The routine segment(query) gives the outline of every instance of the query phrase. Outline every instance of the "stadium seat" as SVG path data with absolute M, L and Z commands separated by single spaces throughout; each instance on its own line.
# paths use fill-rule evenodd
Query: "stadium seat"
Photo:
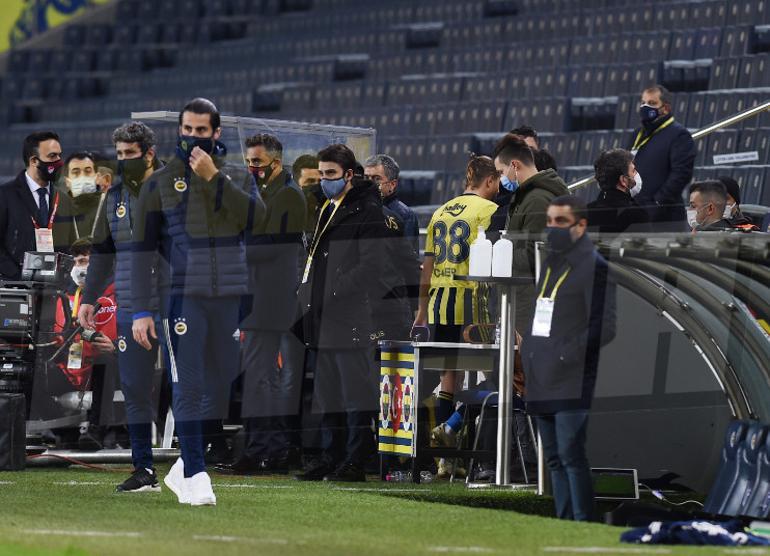
M 747 204 L 760 204 L 762 197 L 763 188 L 765 185 L 765 179 L 766 167 L 760 166 L 750 166 L 745 168 L 745 175 L 744 180 L 741 184 L 742 187 L 741 192 L 742 197 L 741 202 Z
M 695 44 L 694 57 L 700 59 L 717 58 L 719 54 L 722 37 L 722 32 L 721 28 L 703 28 L 698 31 Z
M 770 23 L 770 8 L 765 0 L 745 0 L 741 2 L 730 2 L 726 22 L 729 24 L 757 24 Z
M 740 27 L 726 27 L 723 31 L 721 45 L 719 53 L 720 57 L 740 56 L 748 52 L 748 48 L 750 43 L 752 32 L 752 28 L 745 26 Z
M 669 49 L 668 56 L 668 60 L 690 60 L 694 58 L 697 35 L 697 30 L 681 30 L 673 32 Z
M 112 26 L 106 25 L 93 24 L 86 27 L 85 36 L 85 44 L 99 48 L 103 48 L 110 44 L 112 37 Z
M 693 3 L 690 10 L 689 20 L 691 25 L 698 28 L 713 27 L 723 28 L 727 11 L 727 2 L 724 0 L 709 0 L 709 1 Z

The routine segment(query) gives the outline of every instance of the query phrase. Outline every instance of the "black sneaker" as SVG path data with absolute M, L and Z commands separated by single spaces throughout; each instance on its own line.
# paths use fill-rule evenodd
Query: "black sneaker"
M 253 475 L 259 475 L 264 473 L 262 462 L 256 460 L 247 456 L 244 456 L 232 464 L 219 464 L 214 466 L 215 471 L 225 474 L 240 475 L 248 476 Z
M 318 462 L 310 466 L 302 473 L 294 476 L 294 478 L 299 481 L 319 481 L 324 480 L 325 476 L 333 472 L 334 468 L 331 464 L 324 462 Z
M 133 493 L 140 492 L 160 492 L 161 488 L 157 479 L 157 475 L 154 468 L 149 469 L 143 468 L 135 470 L 133 474 L 121 484 L 116 487 L 116 492 L 129 492 Z
M 322 480 L 332 482 L 365 482 L 366 480 L 363 469 L 351 463 L 345 463 L 340 466 L 333 472 L 324 476 Z

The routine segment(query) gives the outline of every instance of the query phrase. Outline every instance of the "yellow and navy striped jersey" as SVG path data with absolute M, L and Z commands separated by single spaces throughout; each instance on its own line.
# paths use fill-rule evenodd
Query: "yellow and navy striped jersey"
M 478 283 L 453 280 L 454 275 L 469 275 L 470 246 L 476 238 L 480 226 L 488 230 L 491 222 L 491 217 L 498 208 L 497 204 L 474 194 L 465 193 L 449 201 L 437 209 L 430 222 L 427 231 L 425 254 L 434 258 L 434 267 L 431 279 L 428 318 L 430 324 L 457 325 L 488 322 L 488 314 L 486 303 L 486 288 L 480 288 Z

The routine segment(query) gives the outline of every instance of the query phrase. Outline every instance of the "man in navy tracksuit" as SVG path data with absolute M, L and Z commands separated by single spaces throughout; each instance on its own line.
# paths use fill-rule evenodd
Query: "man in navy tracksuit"
M 140 492 L 160 490 L 153 464 L 151 437 L 151 425 L 154 418 L 152 389 L 154 372 L 158 354 L 158 342 L 153 343 L 152 349 L 146 350 L 132 339 L 132 308 L 130 286 L 131 248 L 134 213 L 142 185 L 159 165 L 155 155 L 155 137 L 153 131 L 140 121 L 121 125 L 112 133 L 118 160 L 118 178 L 108 192 L 104 205 L 104 214 L 100 221 L 102 225 L 96 230 L 88 275 L 79 312 L 80 324 L 87 328 L 95 328 L 95 302 L 114 277 L 118 309 L 118 363 L 132 452 L 134 473 L 116 488 L 117 492 Z M 157 295 L 152 295 L 148 310 L 152 313 L 158 312 Z
M 258 226 L 264 216 L 264 204 L 257 194 L 253 178 L 239 167 L 225 167 L 226 148 L 217 140 L 221 137 L 220 117 L 216 106 L 209 100 L 198 98 L 189 102 L 179 115 L 179 136 L 176 157 L 152 176 L 140 194 L 136 215 L 132 258 L 131 289 L 134 314 L 133 337 L 148 350 L 157 336 L 151 310 L 152 263 L 157 258 L 158 278 L 162 294 L 161 311 L 169 356 L 173 394 L 173 408 L 182 456 L 172 467 L 164 482 L 177 496 L 180 502 L 195 505 L 216 505 L 216 499 L 204 464 L 203 430 L 226 415 L 231 383 L 237 372 L 239 347 L 237 335 L 241 298 L 247 293 L 248 271 L 243 239 L 245 229 Z
M 634 157 L 634 164 L 643 181 L 642 191 L 636 196 L 635 201 L 649 211 L 653 231 L 684 231 L 686 227 L 685 209 L 682 195 L 685 188 L 690 182 L 693 175 L 696 152 L 694 141 L 687 128 L 676 122 L 672 113 L 672 100 L 670 92 L 662 86 L 656 85 L 645 90 L 642 94 L 639 112 L 642 126 L 634 134 L 634 141 L 630 149 Z

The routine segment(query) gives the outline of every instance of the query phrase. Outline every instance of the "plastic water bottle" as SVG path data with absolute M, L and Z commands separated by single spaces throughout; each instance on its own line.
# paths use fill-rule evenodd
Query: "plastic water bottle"
M 492 242 L 486 238 L 484 227 L 478 227 L 478 234 L 476 240 L 470 245 L 470 251 L 469 272 L 471 276 L 486 277 L 491 276 L 492 264 Z
M 511 241 L 505 237 L 501 237 L 493 246 L 492 263 L 492 276 L 497 277 L 512 277 L 513 255 L 513 245 Z
M 411 471 L 393 471 L 388 473 L 385 478 L 387 482 L 412 482 L 412 475 Z
M 412 482 L 412 471 L 394 471 L 387 474 L 385 480 L 388 482 Z M 429 471 L 420 471 L 420 483 L 429 483 L 433 481 L 433 474 Z

